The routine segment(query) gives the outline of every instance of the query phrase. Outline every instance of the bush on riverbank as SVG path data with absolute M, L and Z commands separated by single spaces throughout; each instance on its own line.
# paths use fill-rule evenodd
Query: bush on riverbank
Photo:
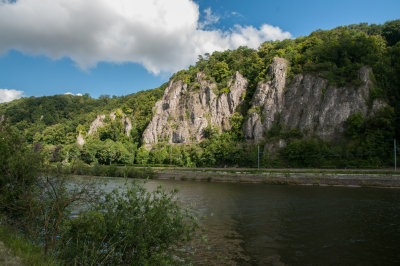
M 174 193 L 168 194 L 160 188 L 151 193 L 146 191 L 142 186 L 135 184 L 122 193 L 115 191 L 109 194 L 96 205 L 85 211 L 78 216 L 65 224 L 57 251 L 60 258 L 68 262 L 72 256 L 81 265 L 94 265 L 99 263 L 107 265 L 175 265 L 188 263 L 185 259 L 186 255 L 178 252 L 178 248 L 183 247 L 182 243 L 190 239 L 196 228 L 196 218 L 190 214 L 188 210 L 184 210 L 176 203 Z
M 145 179 L 152 179 L 155 173 L 152 168 L 148 167 L 119 166 L 115 165 L 103 165 L 96 163 L 92 165 L 89 165 L 81 161 L 77 161 L 69 165 L 65 165 L 61 164 L 53 165 L 48 166 L 46 172 L 51 175 L 67 175 L 71 174 L 78 175 L 86 175 L 97 176 L 114 177 L 134 178 Z

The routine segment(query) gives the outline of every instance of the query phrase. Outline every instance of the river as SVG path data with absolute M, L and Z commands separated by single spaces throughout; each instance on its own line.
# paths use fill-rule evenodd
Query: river
M 192 204 L 198 217 L 207 217 L 201 222 L 206 229 L 207 245 L 196 252 L 195 260 L 196 264 L 211 265 L 400 265 L 400 189 L 394 189 L 300 186 L 289 186 L 254 184 L 241 184 L 150 180 L 145 185 L 150 191 L 160 185 L 169 190 L 178 188 L 179 201 L 185 204 Z M 125 178 L 96 178 L 96 182 L 107 181 L 105 191 L 125 187 Z

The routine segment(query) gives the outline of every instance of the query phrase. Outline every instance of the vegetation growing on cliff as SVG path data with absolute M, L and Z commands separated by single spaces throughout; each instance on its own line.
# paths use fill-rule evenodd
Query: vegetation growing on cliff
M 294 75 L 301 73 L 311 73 L 327 79 L 331 85 L 356 87 L 361 84 L 357 77 L 358 70 L 363 66 L 372 67 L 374 87 L 367 102 L 371 105 L 373 99 L 383 99 L 391 106 L 380 111 L 376 117 L 351 117 L 346 125 L 346 134 L 336 141 L 318 146 L 327 148 L 328 152 L 315 151 L 315 157 L 324 157 L 328 163 L 310 163 L 296 157 L 305 154 L 304 150 L 313 150 L 313 141 L 319 142 L 322 140 L 305 140 L 301 137 L 289 138 L 283 124 L 268 133 L 269 140 L 285 139 L 288 145 L 272 159 L 272 150 L 264 153 L 262 161 L 265 165 L 284 166 L 297 166 L 376 167 L 391 165 L 392 139 L 400 136 L 400 19 L 380 25 L 362 23 L 355 25 L 343 26 L 330 30 L 319 30 L 305 37 L 263 43 L 257 50 L 243 47 L 233 50 L 201 55 L 196 64 L 173 75 L 170 80 L 181 80 L 194 90 L 198 89 L 195 79 L 198 72 L 204 72 L 207 78 L 216 83 L 219 94 L 230 92 L 227 82 L 236 71 L 240 72 L 249 82 L 244 104 L 237 110 L 235 125 L 232 130 L 221 134 L 207 134 L 207 140 L 197 145 L 173 147 L 172 158 L 169 144 L 161 143 L 155 146 L 151 152 L 142 149 L 141 136 L 152 116 L 152 109 L 156 101 L 160 99 L 167 84 L 163 85 L 159 88 L 122 97 L 103 96 L 96 100 L 87 95 L 81 97 L 68 95 L 34 98 L 26 98 L 0 105 L 0 115 L 4 114 L 6 119 L 23 132 L 28 143 L 40 143 L 49 156 L 49 160 L 54 162 L 80 160 L 89 164 L 98 163 L 102 164 L 117 163 L 121 164 L 144 163 L 168 163 L 172 160 L 174 164 L 189 166 L 210 166 L 233 165 L 256 166 L 254 148 L 245 144 L 241 131 L 245 117 L 254 110 L 250 109 L 252 97 L 259 82 L 273 79 L 268 71 L 273 58 L 277 56 L 286 58 L 290 63 L 288 74 L 289 81 Z M 124 134 L 120 123 L 110 123 L 93 136 L 88 137 L 86 143 L 81 147 L 75 144 L 77 132 L 87 132 L 90 124 L 98 114 L 107 114 L 119 108 L 134 121 L 130 138 Z M 245 160 L 235 159 L 239 153 Z M 229 149 L 228 153 L 218 149 Z M 358 122 L 358 127 L 352 124 Z

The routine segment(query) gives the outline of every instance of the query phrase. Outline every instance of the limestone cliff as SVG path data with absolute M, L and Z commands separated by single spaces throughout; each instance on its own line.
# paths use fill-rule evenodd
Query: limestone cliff
M 367 116 L 368 108 L 367 102 L 372 84 L 370 77 L 371 69 L 367 67 L 360 68 L 358 77 L 362 84 L 360 87 L 354 87 L 348 86 L 339 88 L 329 85 L 327 80 L 310 74 L 300 74 L 295 76 L 293 81 L 288 86 L 286 78 L 286 72 L 288 64 L 286 60 L 281 58 L 275 58 L 269 69 L 271 80 L 259 84 L 252 100 L 252 107 L 249 112 L 248 118 L 244 126 L 245 139 L 256 142 L 263 140 L 266 132 L 270 130 L 274 123 L 280 123 L 286 130 L 297 128 L 307 135 L 316 135 L 328 141 L 343 132 L 343 124 L 351 114 L 360 112 Z M 372 111 L 385 104 L 380 102 L 375 102 L 372 107 Z
M 189 87 L 181 80 L 172 80 L 169 84 L 165 91 L 162 99 L 156 103 L 153 111 L 154 115 L 150 123 L 144 132 L 143 137 L 143 141 L 147 147 L 164 139 L 170 143 L 181 143 L 200 142 L 204 137 L 203 130 L 208 126 L 217 127 L 222 131 L 231 129 L 230 119 L 238 107 L 244 99 L 248 82 L 239 72 L 236 72 L 228 83 L 229 93 L 223 93 L 218 95 L 217 85 L 206 78 L 202 72 L 198 73 L 194 84 Z

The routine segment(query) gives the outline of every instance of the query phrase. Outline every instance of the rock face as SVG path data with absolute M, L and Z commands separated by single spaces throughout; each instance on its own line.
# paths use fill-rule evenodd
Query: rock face
M 129 117 L 124 117 L 123 119 L 122 117 L 122 122 L 124 126 L 125 130 L 124 130 L 126 135 L 129 137 L 132 129 L 132 123 Z
M 316 135 L 326 140 L 332 139 L 343 131 L 343 124 L 351 114 L 360 112 L 366 115 L 368 110 L 368 106 L 366 102 L 369 97 L 370 90 L 372 83 L 369 78 L 371 69 L 365 66 L 359 70 L 359 78 L 363 85 L 356 87 L 346 87 L 338 88 L 328 85 L 328 80 L 308 74 L 300 74 L 294 77 L 294 81 L 289 85 L 286 84 L 286 71 L 288 63 L 285 59 L 279 58 L 274 58 L 269 70 L 272 77 L 271 81 L 264 82 L 259 84 L 252 101 L 252 107 L 249 115 L 244 127 L 244 133 L 247 140 L 258 142 L 264 139 L 266 132 L 270 130 L 274 123 L 279 123 L 284 126 L 286 130 L 297 128 L 307 135 Z M 383 103 L 373 103 L 373 110 L 385 104 Z
M 80 130 L 79 133 L 77 137 L 77 144 L 81 146 L 85 144 L 85 141 L 82 135 L 82 133 Z
M 91 123 L 88 133 L 88 135 L 90 135 L 94 134 L 97 130 L 99 128 L 104 126 L 105 125 L 104 121 L 105 117 L 105 115 L 98 115 L 95 120 Z
M 124 132 L 129 138 L 132 128 L 132 123 L 130 118 L 125 114 L 123 112 L 121 109 L 117 109 L 116 111 L 110 113 L 110 119 L 113 120 L 117 119 L 119 117 L 121 118 L 121 122 L 124 127 Z
M 216 91 L 217 85 L 208 81 L 203 73 L 198 73 L 195 82 L 190 88 L 180 80 L 175 81 L 171 81 L 164 93 L 163 98 L 155 104 L 154 111 L 154 115 L 150 123 L 144 132 L 143 136 L 143 140 L 147 147 L 162 140 L 166 140 L 170 143 L 182 143 L 199 142 L 204 138 L 204 134 L 203 130 L 208 126 L 218 127 L 222 131 L 231 129 L 230 120 L 236 109 L 243 101 L 248 81 L 237 71 L 228 83 L 230 90 L 228 94 L 217 95 L 214 91 Z
M 110 113 L 109 116 L 112 121 L 118 118 L 117 112 L 119 114 L 121 119 L 120 120 L 122 124 L 123 126 L 124 124 L 124 130 L 125 134 L 129 137 L 132 129 L 132 123 L 130 118 L 119 109 L 117 109 L 117 110 Z M 101 114 L 103 115 L 98 115 L 94 121 L 91 124 L 87 133 L 87 136 L 92 135 L 100 128 L 105 126 L 106 124 L 105 120 L 106 116 L 107 115 Z M 79 133 L 77 137 L 77 143 L 81 146 L 85 144 L 85 140 L 83 136 L 81 131 L 79 131 Z

